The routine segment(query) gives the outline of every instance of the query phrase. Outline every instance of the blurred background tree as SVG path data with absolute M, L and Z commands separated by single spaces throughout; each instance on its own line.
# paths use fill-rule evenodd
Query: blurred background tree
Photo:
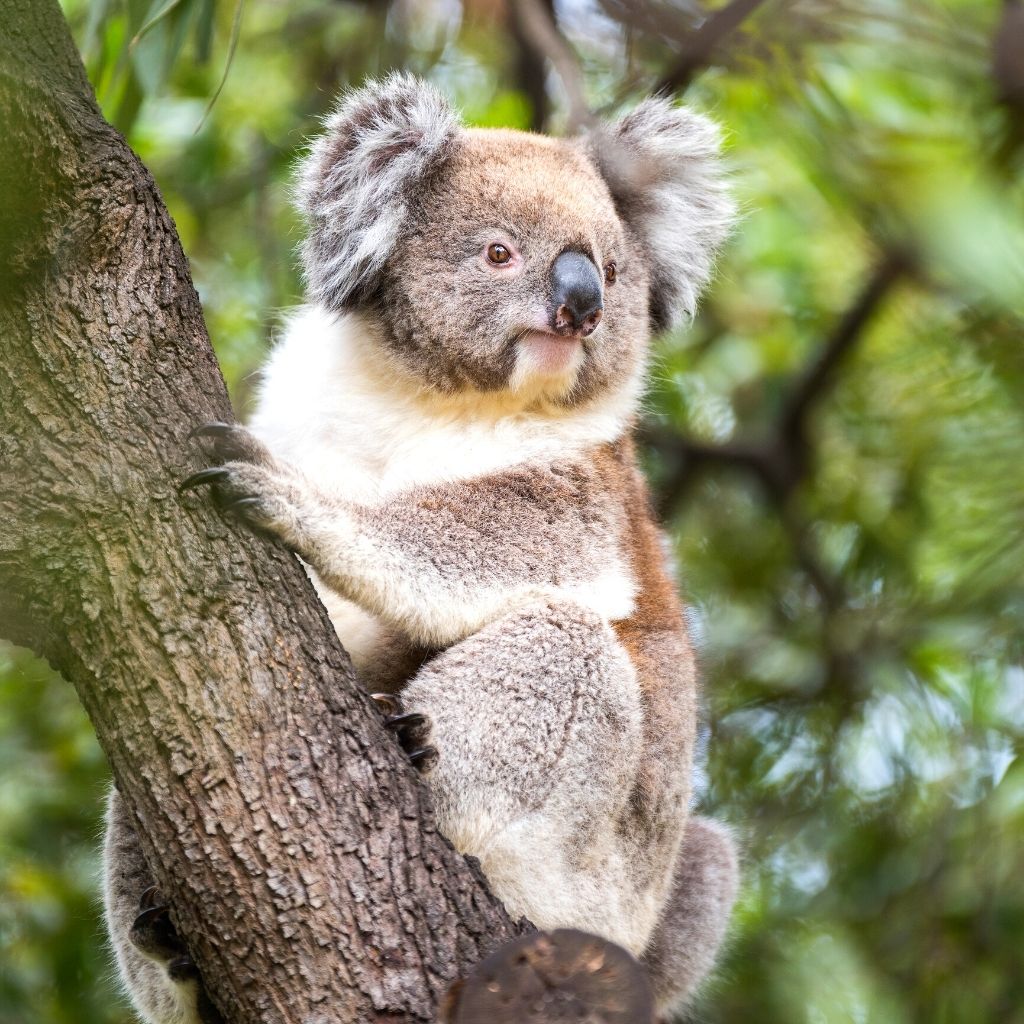
M 293 0 L 64 0 L 102 106 L 156 176 L 180 231 L 237 410 L 245 415 L 253 377 L 283 312 L 302 297 L 293 252 L 301 227 L 289 204 L 290 166 L 339 89 L 395 67 L 409 68 L 448 89 L 470 123 L 563 131 L 662 87 L 721 120 L 745 218 L 692 328 L 658 339 L 644 431 L 650 475 L 674 545 L 706 669 L 706 757 L 698 771 L 702 805 L 733 824 L 745 848 L 745 885 L 729 951 L 693 1019 L 766 1024 L 1024 1022 L 1024 449 L 1024 7 L 1011 0 L 738 0 L 707 6 L 694 0 Z M 19 1024 L 124 1024 L 132 1018 L 115 990 L 98 913 L 97 834 L 107 770 L 71 688 L 23 652 L 0 646 L 0 1021 Z

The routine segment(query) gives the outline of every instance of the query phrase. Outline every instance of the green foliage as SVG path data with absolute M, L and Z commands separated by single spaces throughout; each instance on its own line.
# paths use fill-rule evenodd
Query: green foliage
M 714 445 L 770 441 L 795 380 L 820 350 L 886 250 L 912 251 L 916 269 L 895 284 L 811 410 L 808 472 L 782 498 L 728 459 L 703 460 L 678 486 L 669 519 L 705 662 L 707 718 L 703 805 L 733 823 L 746 848 L 746 884 L 724 968 L 698 1011 L 702 1021 L 1024 1023 L 1019 947 L 1024 943 L 1024 674 L 1021 623 L 1024 606 L 1024 355 L 1024 186 L 990 78 L 989 50 L 999 11 L 986 0 L 801 0 L 764 4 L 687 92 L 725 124 L 745 217 L 700 317 L 689 330 L 659 340 L 649 412 L 667 435 Z M 288 201 L 289 166 L 338 87 L 398 65 L 426 74 L 449 90 L 474 123 L 528 126 L 532 116 L 509 35 L 485 2 L 372 3 L 65 0 L 102 104 L 153 171 L 178 225 L 239 412 L 281 311 L 301 296 L 292 253 L 300 228 Z M 22 654 L 0 660 L 0 1017 L 8 1021 L 127 1021 L 107 978 L 95 910 L 95 847 L 104 768 L 69 688 Z M 639 24 L 627 34 L 584 0 L 558 5 L 563 26 L 580 55 L 595 108 L 629 101 L 663 76 L 679 48 Z M 680 460 L 662 445 L 648 457 L 654 485 L 667 489 Z
M 71 687 L 26 654 L 0 649 L 0 1019 L 7 1024 L 125 1024 L 130 1018 L 113 993 L 99 912 L 97 845 L 107 773 L 106 765 Z

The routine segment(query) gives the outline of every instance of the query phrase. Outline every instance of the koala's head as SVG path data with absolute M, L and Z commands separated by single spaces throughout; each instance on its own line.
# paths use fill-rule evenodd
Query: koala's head
M 396 75 L 344 97 L 304 163 L 298 197 L 311 225 L 302 253 L 311 299 L 332 310 L 368 310 L 381 325 L 380 342 L 412 373 L 438 391 L 506 392 L 567 405 L 586 401 L 634 379 L 643 362 L 651 329 L 664 329 L 692 313 L 734 214 L 718 165 L 718 133 L 709 120 L 659 99 L 646 100 L 625 117 L 582 139 L 562 140 L 515 131 L 465 128 L 444 98 L 431 86 L 410 76 Z

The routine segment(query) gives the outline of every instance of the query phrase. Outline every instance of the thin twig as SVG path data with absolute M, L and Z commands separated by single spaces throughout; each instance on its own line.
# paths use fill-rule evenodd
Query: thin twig
M 513 15 L 517 23 L 524 43 L 551 63 L 563 85 L 568 102 L 567 134 L 575 134 L 592 122 L 593 117 L 585 97 L 582 72 L 576 54 L 559 29 L 554 15 L 541 0 L 517 0 L 512 5 Z

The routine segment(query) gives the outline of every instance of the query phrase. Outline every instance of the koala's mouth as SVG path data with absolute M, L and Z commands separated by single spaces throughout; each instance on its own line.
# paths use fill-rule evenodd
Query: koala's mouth
M 574 378 L 584 358 L 584 350 L 580 337 L 558 335 L 551 332 L 534 330 L 524 333 L 518 342 L 517 371 L 528 375 L 560 378 L 570 376 Z

